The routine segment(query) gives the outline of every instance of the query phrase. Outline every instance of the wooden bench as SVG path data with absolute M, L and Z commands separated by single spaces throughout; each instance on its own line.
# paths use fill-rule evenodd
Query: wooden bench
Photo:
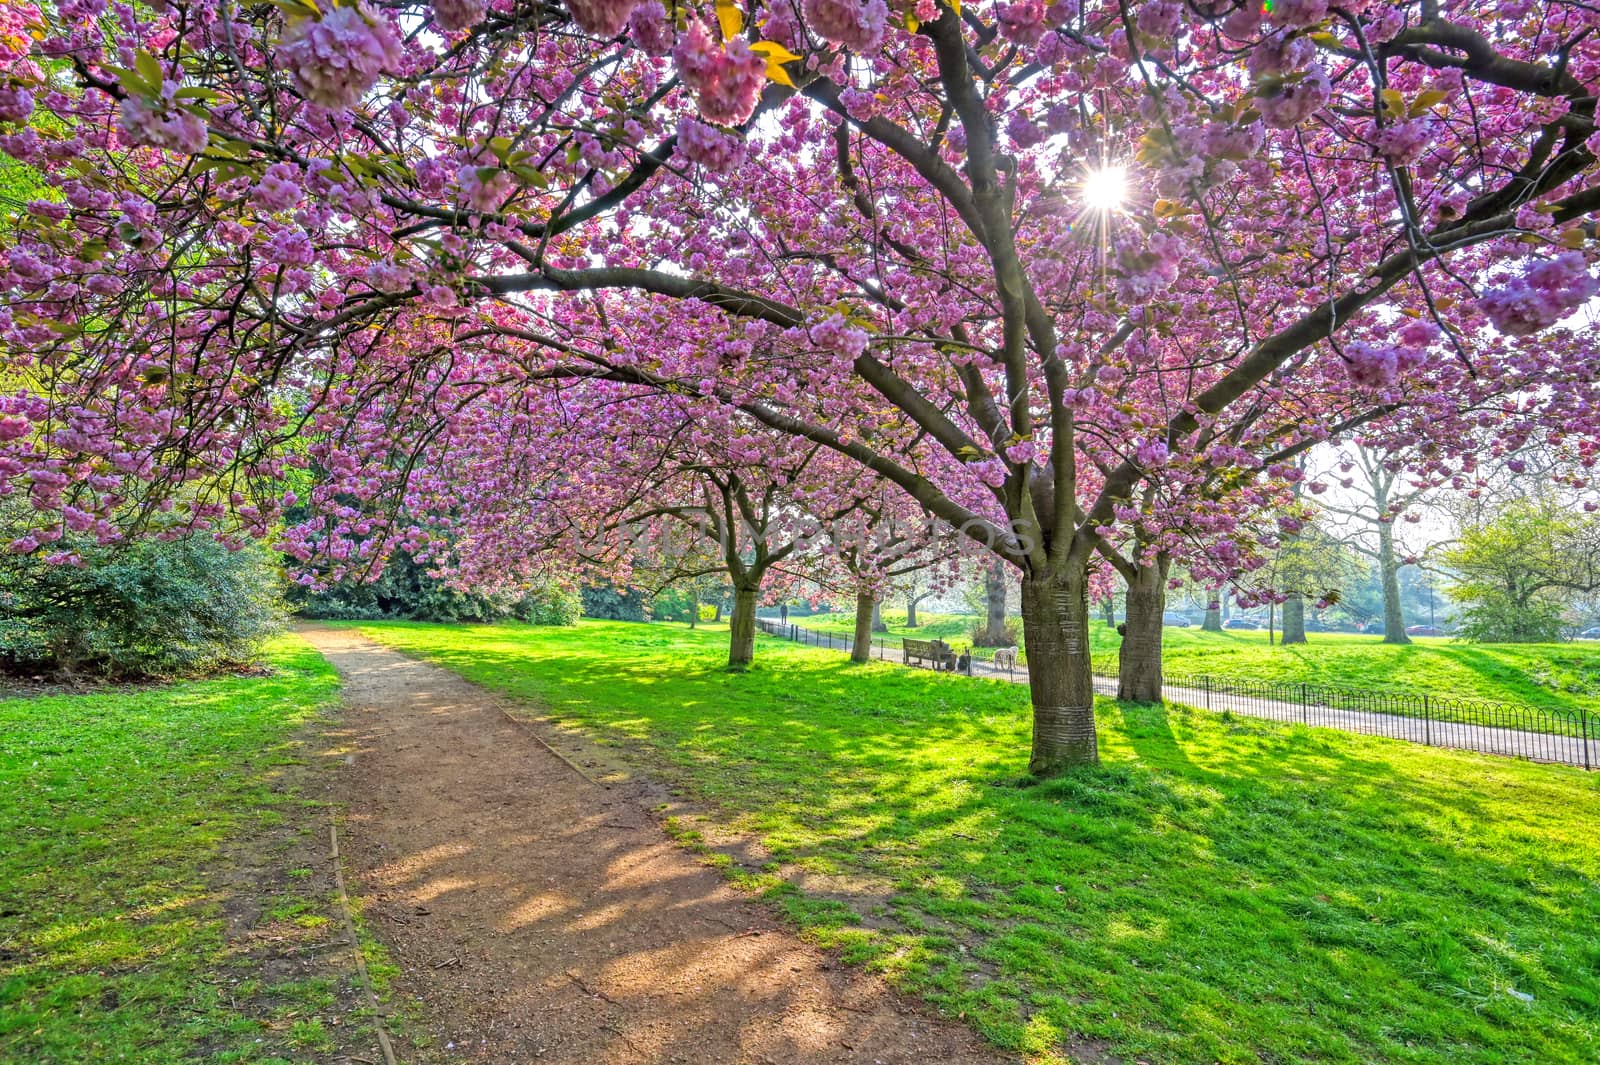
M 902 639 L 903 660 L 908 665 L 916 665 L 925 662 L 934 670 L 952 670 L 955 665 L 955 656 L 948 644 L 941 640 L 926 641 L 922 640 Z

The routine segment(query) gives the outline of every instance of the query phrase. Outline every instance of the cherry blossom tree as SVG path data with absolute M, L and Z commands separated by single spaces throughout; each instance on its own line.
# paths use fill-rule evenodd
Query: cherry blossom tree
M 48 552 L 66 528 L 112 539 L 142 521 L 270 526 L 299 473 L 343 462 L 316 552 L 374 555 L 427 529 L 364 536 L 368 506 L 404 500 L 423 438 L 460 440 L 475 410 L 589 375 L 649 395 L 689 396 L 880 477 L 1020 574 L 1034 714 L 1032 768 L 1041 774 L 1096 758 L 1085 597 L 1092 571 L 1138 524 L 1163 537 L 1160 499 L 1209 497 L 1225 535 L 1231 490 L 1271 476 L 1285 453 L 1359 430 L 1464 435 L 1483 411 L 1595 435 L 1595 366 L 1579 311 L 1591 296 L 1599 13 L 1574 3 L 1078 0 L 957 5 L 953 0 L 775 0 L 666 7 L 654 0 L 369 0 L 236 6 L 214 0 L 169 0 L 149 7 L 60 0 L 41 9 L 9 4 L 0 29 L 0 149 L 50 182 L 5 237 L 0 326 L 13 391 L 0 399 L 0 485 L 28 496 L 39 521 L 11 550 Z M 558 406 L 537 412 L 600 454 L 617 445 L 607 423 L 563 424 Z M 436 479 L 428 490 L 467 510 L 482 493 Z

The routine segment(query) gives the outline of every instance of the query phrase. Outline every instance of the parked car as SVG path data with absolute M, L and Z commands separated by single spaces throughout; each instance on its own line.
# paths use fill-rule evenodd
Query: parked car
M 1369 635 L 1377 635 L 1381 636 L 1386 635 L 1386 624 L 1382 621 L 1374 621 L 1367 624 L 1362 628 L 1362 632 Z
M 1233 618 L 1223 623 L 1224 630 L 1256 630 L 1261 627 L 1260 623 L 1254 620 L 1246 618 Z
M 1600 626 L 1587 628 L 1576 635 L 1578 639 L 1593 640 L 1600 640 Z
M 1424 636 L 1433 637 L 1446 635 L 1442 629 L 1433 625 L 1428 625 L 1420 624 L 1407 627 L 1405 631 L 1408 636 Z
M 1192 623 L 1185 615 L 1172 612 L 1166 612 L 1163 616 L 1163 625 L 1168 627 L 1185 628 L 1190 627 Z

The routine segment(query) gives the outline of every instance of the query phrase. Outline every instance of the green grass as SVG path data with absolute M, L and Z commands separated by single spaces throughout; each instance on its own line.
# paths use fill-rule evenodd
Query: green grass
M 1204 632 L 1196 628 L 1164 630 L 1164 666 L 1169 674 L 1205 674 L 1220 678 L 1339 685 L 1351 687 L 1426 691 L 1446 697 L 1533 703 L 1551 708 L 1600 710 L 1600 643 L 1529 644 L 1473 644 L 1445 638 L 1414 638 L 1412 645 L 1386 645 L 1376 636 L 1323 633 L 1308 634 L 1309 644 L 1288 647 L 1268 645 L 1266 631 Z M 960 644 L 967 640 L 973 618 L 959 615 L 920 615 L 928 622 L 914 630 L 903 629 L 904 612 L 884 610 L 890 638 L 942 638 Z M 1114 673 L 1120 637 L 1100 620 L 1090 624 L 1091 652 L 1099 669 Z M 820 631 L 852 633 L 853 617 L 843 613 L 791 619 L 797 624 Z
M 719 856 L 731 876 L 773 898 L 808 935 L 974 1023 L 998 1044 L 1050 1060 L 1075 1048 L 1164 1065 L 1274 1062 L 1593 1065 L 1600 1049 L 1600 778 L 1579 772 L 1181 710 L 1099 706 L 1103 765 L 1039 784 L 1026 778 L 1027 694 L 1019 687 L 911 671 L 763 638 L 749 674 L 724 672 L 724 632 L 690 633 L 679 626 L 587 623 L 576 629 L 427 626 L 363 623 L 361 631 L 543 708 L 555 720 L 614 746 L 715 809 L 718 820 L 761 839 L 777 867 L 811 876 L 804 894 L 770 869 L 747 869 Z M 673 824 L 687 844 L 705 847 L 693 822 Z
M 339 686 L 331 668 L 299 638 L 283 638 L 268 649 L 272 675 L 195 681 L 176 685 L 0 701 L 0 1063 L 130 1063 L 303 1061 L 327 1042 L 311 1019 L 294 1020 L 294 1003 L 283 1006 L 284 1039 L 263 1038 L 263 1025 L 237 1007 L 254 985 L 252 972 L 229 969 L 215 868 L 222 850 L 285 818 L 299 798 L 273 787 L 273 778 L 297 757 L 291 735 L 333 703 Z M 265 990 L 280 1001 L 309 991 L 292 983 Z

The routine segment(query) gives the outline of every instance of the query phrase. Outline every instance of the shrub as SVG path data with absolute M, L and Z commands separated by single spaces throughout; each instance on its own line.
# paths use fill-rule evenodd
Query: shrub
M 597 619 L 626 621 L 647 621 L 645 595 L 641 589 L 620 589 L 608 584 L 586 586 L 581 590 L 583 616 Z
M 195 673 L 251 660 L 263 639 L 278 629 L 282 614 L 279 576 L 264 552 L 254 546 L 233 552 L 204 534 L 167 541 L 147 540 L 106 548 L 81 548 L 83 565 L 49 565 L 31 555 L 0 555 L 0 670 L 34 673 L 82 673 L 121 679 Z
M 431 575 L 427 567 L 400 553 L 393 558 L 376 582 L 353 581 L 316 591 L 293 585 L 288 596 L 297 615 L 313 619 L 370 620 L 389 618 L 436 622 L 468 622 L 487 623 L 513 618 L 537 624 L 574 625 L 580 612 L 576 594 L 549 582 L 520 596 L 512 593 L 483 593 L 452 588 L 444 579 Z

